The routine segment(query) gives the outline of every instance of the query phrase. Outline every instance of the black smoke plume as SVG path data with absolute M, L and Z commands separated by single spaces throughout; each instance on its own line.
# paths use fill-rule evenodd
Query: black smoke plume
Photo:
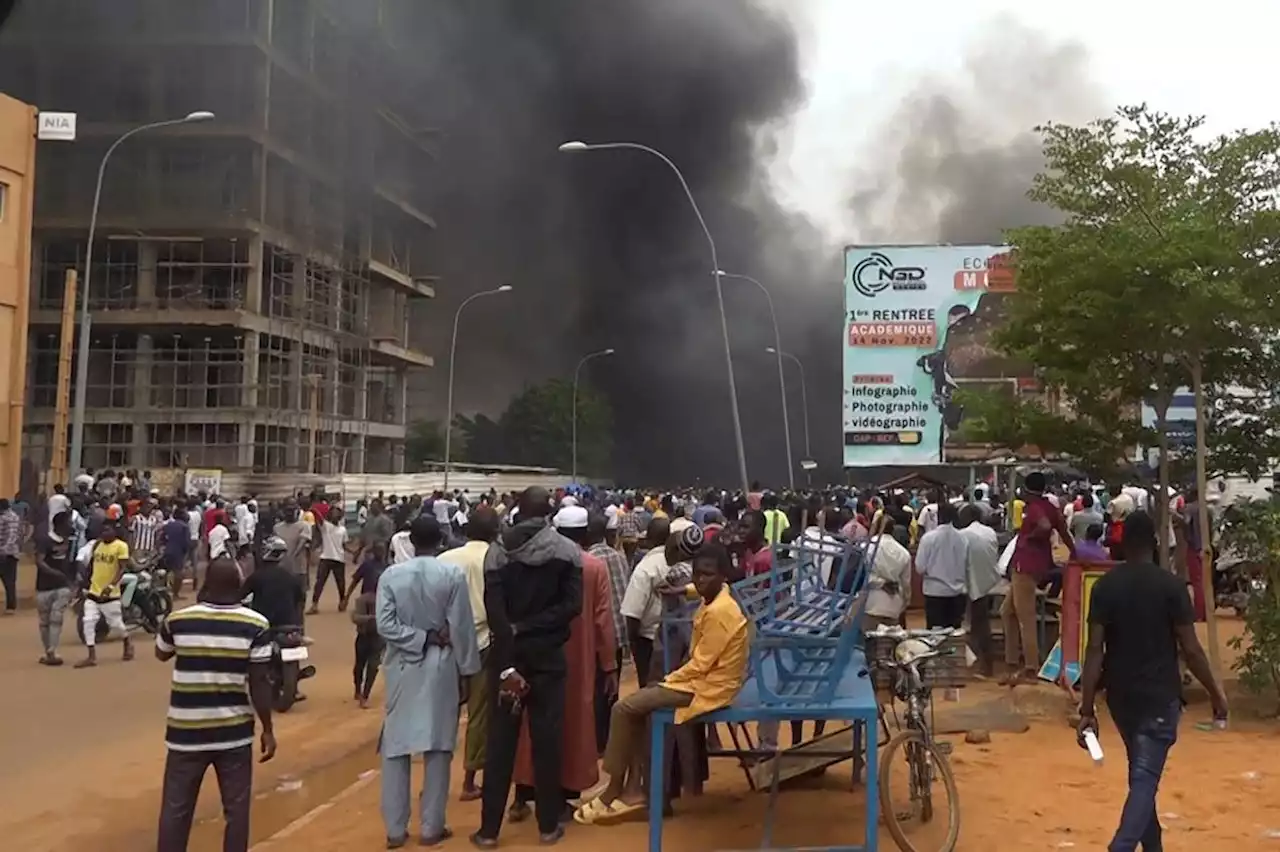
M 850 163 L 823 164 L 848 186 L 849 209 L 841 222 L 811 221 L 804 210 L 784 211 L 775 203 L 761 176 L 772 134 L 804 100 L 796 35 L 788 21 L 747 0 L 597 0 L 489 1 L 439 5 L 425 49 L 437 55 L 435 86 L 425 95 L 438 105 L 443 139 L 439 216 L 442 296 L 431 308 L 438 328 L 464 294 L 508 281 L 518 288 L 508 304 L 491 303 L 470 317 L 459 361 L 459 408 L 497 411 L 524 382 L 569 375 L 581 353 L 612 345 L 619 353 L 588 368 L 592 382 L 610 396 L 616 416 L 616 475 L 627 482 L 735 481 L 722 349 L 705 242 L 672 176 L 656 161 L 633 152 L 556 153 L 561 141 L 637 141 L 663 150 L 683 169 L 717 239 L 721 266 L 765 280 L 777 301 L 785 346 L 806 361 L 813 449 L 827 480 L 838 477 L 842 310 L 840 246 L 853 242 L 999 242 L 1004 228 L 1049 220 L 1050 212 L 1029 203 L 1025 194 L 1042 161 L 1034 125 L 1049 120 L 1084 121 L 1104 113 L 1081 46 L 1052 42 L 1007 18 L 990 22 L 965 49 L 961 75 L 922 75 L 866 148 L 851 152 Z M 751 285 L 725 282 L 750 473 L 776 486 L 786 481 L 775 365 L 763 349 L 774 341 L 763 298 Z M 788 372 L 795 456 L 804 444 L 797 374 Z
M 460 298 L 504 282 L 516 287 L 510 298 L 475 303 L 464 316 L 458 356 L 457 409 L 498 411 L 524 383 L 555 376 L 568 378 L 581 354 L 609 346 L 618 350 L 613 358 L 594 361 L 584 376 L 610 397 L 615 415 L 616 474 L 623 482 L 665 484 L 736 480 L 724 361 L 706 242 L 675 178 L 655 159 L 630 151 L 563 154 L 556 150 L 565 140 L 641 142 L 665 152 L 684 172 L 716 238 L 722 267 L 764 279 L 774 287 L 780 314 L 797 315 L 787 290 L 811 281 L 770 280 L 764 248 L 794 226 L 760 191 L 755 128 L 788 113 L 802 98 L 796 40 L 788 22 L 747 0 L 473 0 L 434 4 L 422 49 L 434 58 L 431 84 L 423 94 L 439 116 L 441 135 L 438 207 L 438 270 L 444 278 L 428 324 L 445 336 Z M 748 284 L 725 283 L 750 469 L 754 475 L 777 483 L 785 474 L 776 368 L 762 349 L 773 341 L 764 298 Z M 444 350 L 436 346 L 439 365 L 430 397 L 435 412 L 443 408 Z M 793 424 L 798 453 L 801 428 L 797 395 Z

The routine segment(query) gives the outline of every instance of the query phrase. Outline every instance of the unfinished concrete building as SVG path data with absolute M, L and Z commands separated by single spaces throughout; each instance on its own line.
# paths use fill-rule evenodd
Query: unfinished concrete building
M 0 37 L 0 89 L 47 110 L 77 112 L 80 132 L 75 143 L 42 142 L 39 148 L 25 441 L 29 460 L 47 470 L 52 439 L 65 271 L 83 267 L 96 172 L 108 146 L 130 128 L 203 110 L 213 111 L 216 121 L 140 133 L 112 154 L 103 187 L 89 288 L 92 328 L 84 452 L 85 465 L 139 468 L 205 467 L 261 472 L 401 472 L 409 373 L 432 366 L 432 358 L 410 344 L 408 303 L 433 296 L 428 250 L 434 227 L 422 189 L 433 165 L 430 126 L 410 60 L 393 36 L 415 12 L 413 0 L 185 0 L 43 0 L 22 5 Z

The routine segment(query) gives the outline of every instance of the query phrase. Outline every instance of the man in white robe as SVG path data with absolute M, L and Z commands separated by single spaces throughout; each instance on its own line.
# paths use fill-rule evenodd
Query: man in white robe
M 409 532 L 418 557 L 387 569 L 378 585 L 376 612 L 377 633 L 385 640 L 386 703 L 380 750 L 382 757 L 382 810 L 388 848 L 399 848 L 407 844 L 410 813 L 411 758 L 422 753 L 424 761 L 424 786 L 420 801 L 420 839 L 423 846 L 436 846 L 453 835 L 445 824 L 452 759 L 458 736 L 460 702 L 464 701 L 460 681 L 478 673 L 481 665 L 466 578 L 461 568 L 439 562 L 433 555 L 443 542 L 443 529 L 433 516 L 415 518 Z

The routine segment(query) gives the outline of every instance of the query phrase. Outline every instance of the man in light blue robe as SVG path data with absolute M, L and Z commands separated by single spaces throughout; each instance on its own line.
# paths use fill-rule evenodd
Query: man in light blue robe
M 400 848 L 407 842 L 410 813 L 411 758 L 418 753 L 424 755 L 424 784 L 420 799 L 420 840 L 427 846 L 437 845 L 453 835 L 445 823 L 452 760 L 458 734 L 461 695 L 460 679 L 477 674 L 481 665 L 465 574 L 456 566 L 444 564 L 429 554 L 437 551 L 443 539 L 442 527 L 433 516 L 420 516 L 411 523 L 410 535 L 417 557 L 386 570 L 379 582 L 376 606 L 376 626 L 386 644 L 385 675 L 386 707 L 380 745 L 382 760 L 382 810 L 388 848 Z

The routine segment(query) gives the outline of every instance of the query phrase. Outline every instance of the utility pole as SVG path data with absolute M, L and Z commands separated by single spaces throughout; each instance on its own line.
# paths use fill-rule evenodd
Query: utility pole
M 1196 478 L 1200 557 L 1202 577 L 1202 589 L 1205 601 L 1208 654 L 1211 669 L 1215 678 L 1221 683 L 1222 668 L 1213 584 L 1213 556 L 1207 496 L 1207 421 L 1204 396 L 1202 360 L 1198 352 L 1192 356 L 1190 365 L 1195 404 L 1196 440 Z M 1167 492 L 1161 492 L 1161 501 L 1165 504 L 1167 517 L 1169 500 Z
M 68 268 L 65 274 L 64 297 L 61 317 L 53 441 L 52 459 L 50 467 L 51 483 L 68 486 L 68 430 L 70 407 L 71 368 L 78 285 L 78 272 L 73 268 Z

